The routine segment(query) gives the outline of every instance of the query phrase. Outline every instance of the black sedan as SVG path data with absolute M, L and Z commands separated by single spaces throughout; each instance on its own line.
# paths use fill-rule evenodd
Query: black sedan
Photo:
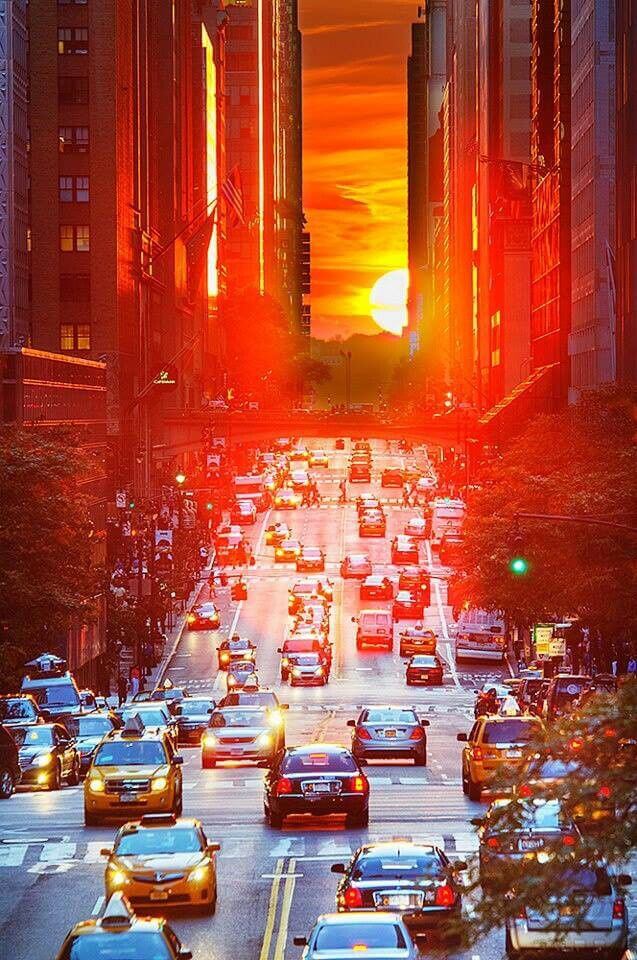
M 360 600 L 393 600 L 394 590 L 393 584 L 390 578 L 377 575 L 372 575 L 365 578 L 362 582 L 360 588 Z
M 400 758 L 413 758 L 416 764 L 424 766 L 427 762 L 427 752 L 426 727 L 430 725 L 428 719 L 420 719 L 412 707 L 380 706 L 363 709 L 357 720 L 348 720 L 346 724 L 352 728 L 352 753 L 359 762 L 364 763 L 369 759 Z
M 374 910 L 399 913 L 408 927 L 418 931 L 433 928 L 439 929 L 445 939 L 454 940 L 459 938 L 462 906 L 461 887 L 456 874 L 467 866 L 464 861 L 450 862 L 444 852 L 434 844 L 394 840 L 367 844 L 359 848 L 348 865 L 337 863 L 332 865 L 331 872 L 342 875 L 336 894 L 338 912 L 350 912 Z
M 278 756 L 265 778 L 264 808 L 268 822 L 273 828 L 282 828 L 286 816 L 297 815 L 323 816 L 334 814 L 345 814 L 347 827 L 367 827 L 369 820 L 369 783 L 351 752 L 340 745 L 315 743 L 287 749 Z
M 210 719 L 215 707 L 215 702 L 209 698 L 203 697 L 190 697 L 179 704 L 175 711 L 177 726 L 177 741 L 181 744 L 199 744 L 203 733 L 208 727 Z
M 112 712 L 92 713 L 71 718 L 67 723 L 69 731 L 75 738 L 75 743 L 80 759 L 81 772 L 85 773 L 90 765 L 93 754 L 104 737 L 113 730 L 121 727 L 122 723 L 118 716 Z
M 77 785 L 80 780 L 80 758 L 74 741 L 70 736 L 66 728 L 59 724 L 44 724 L 8 728 L 18 747 L 20 765 L 22 772 L 21 784 L 39 787 L 50 790 L 59 790 L 64 780 L 70 785 Z
M 425 605 L 422 598 L 417 594 L 407 590 L 399 590 L 394 599 L 392 610 L 393 619 L 396 621 L 400 619 L 410 619 L 423 620 Z
M 407 685 L 442 685 L 444 672 L 442 660 L 436 655 L 417 654 L 412 656 L 406 667 L 406 681 Z

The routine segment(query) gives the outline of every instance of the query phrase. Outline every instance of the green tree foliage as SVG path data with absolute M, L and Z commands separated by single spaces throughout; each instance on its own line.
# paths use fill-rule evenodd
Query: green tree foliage
M 514 622 L 523 624 L 577 614 L 583 624 L 600 629 L 604 635 L 631 630 L 637 620 L 637 538 L 634 534 L 597 526 L 520 520 L 521 543 L 515 543 L 517 512 L 576 515 L 613 519 L 637 528 L 637 452 L 634 415 L 637 395 L 613 390 L 588 395 L 581 403 L 557 415 L 538 418 L 503 455 L 487 469 L 482 489 L 472 495 L 465 530 L 466 541 L 461 590 L 474 605 L 491 610 L 501 610 Z M 509 567 L 512 557 L 522 555 L 528 562 L 528 571 L 522 575 L 513 575 Z
M 103 572 L 92 560 L 91 536 L 92 530 L 85 500 L 78 492 L 77 482 L 91 468 L 71 434 L 63 432 L 28 431 L 9 428 L 0 431 L 0 603 L 2 686 L 9 690 L 18 683 L 24 661 L 55 645 L 71 622 L 84 622 L 92 613 L 93 598 L 98 591 Z
M 616 876 L 625 871 L 627 861 L 637 845 L 637 819 L 634 814 L 635 793 L 637 786 L 637 682 L 630 681 L 621 686 L 616 696 L 596 694 L 575 711 L 545 727 L 527 750 L 528 761 L 519 769 L 509 768 L 494 785 L 494 792 L 509 801 L 497 806 L 489 819 L 489 830 L 506 833 L 520 829 L 524 807 L 555 799 L 560 802 L 566 819 L 580 825 L 581 837 L 572 846 L 560 845 L 540 857 L 530 855 L 522 864 L 502 858 L 496 883 L 482 887 L 475 867 L 469 889 L 474 905 L 468 931 L 474 939 L 502 925 L 506 917 L 514 917 L 524 908 L 546 908 L 547 894 L 564 898 L 564 903 L 574 907 L 572 892 L 563 877 L 582 868 L 596 869 L 605 862 Z M 541 779 L 546 761 L 563 760 L 568 764 L 568 776 L 547 782 Z

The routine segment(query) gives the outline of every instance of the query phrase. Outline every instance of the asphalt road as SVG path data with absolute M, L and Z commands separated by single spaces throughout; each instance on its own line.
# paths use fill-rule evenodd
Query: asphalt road
M 274 565 L 273 548 L 263 546 L 264 526 L 278 515 L 269 510 L 249 532 L 256 549 L 256 565 L 248 572 L 248 601 L 231 605 L 226 590 L 220 600 L 224 622 L 219 632 L 185 632 L 170 664 L 167 676 L 194 691 L 220 696 L 226 684 L 216 670 L 216 646 L 221 637 L 235 630 L 257 642 L 260 683 L 273 687 L 290 707 L 287 717 L 287 741 L 290 745 L 320 739 L 348 743 L 351 735 L 345 724 L 363 704 L 389 702 L 414 704 L 430 719 L 427 768 L 405 763 L 370 763 L 366 770 L 371 782 L 371 818 L 368 830 L 346 830 L 340 821 L 287 822 L 284 831 L 274 831 L 264 824 L 262 812 L 262 770 L 246 765 L 224 765 L 212 770 L 201 770 L 198 749 L 184 748 L 185 814 L 200 817 L 210 839 L 218 841 L 219 906 L 214 918 L 170 915 L 176 931 L 197 960 L 292 960 L 302 952 L 292 944 L 292 935 L 308 932 L 318 914 L 334 908 L 336 878 L 330 872 L 331 862 L 346 860 L 362 841 L 391 837 L 436 838 L 446 851 L 465 858 L 477 848 L 470 819 L 483 809 L 463 796 L 460 779 L 460 748 L 455 734 L 470 727 L 475 690 L 489 679 L 508 675 L 508 665 L 456 666 L 453 656 L 453 627 L 446 601 L 445 570 L 434 563 L 435 585 L 426 618 L 439 634 L 439 651 L 448 663 L 442 688 L 406 688 L 403 661 L 395 653 L 356 651 L 353 618 L 360 608 L 358 583 L 338 578 L 338 566 L 345 551 L 369 551 L 377 573 L 395 573 L 389 562 L 389 541 L 417 511 L 400 506 L 400 490 L 380 490 L 380 469 L 402 461 L 383 441 L 374 443 L 373 483 L 349 485 L 351 497 L 367 492 L 380 493 L 387 502 L 387 538 L 359 540 L 355 504 L 338 505 L 338 482 L 345 472 L 348 453 L 330 451 L 330 469 L 315 470 L 323 500 L 321 506 L 281 514 L 304 544 L 322 546 L 327 554 L 327 574 L 336 581 L 332 625 L 335 654 L 331 680 L 325 688 L 309 689 L 280 688 L 277 651 L 287 622 L 287 589 L 296 577 L 293 565 Z M 66 787 L 56 794 L 20 791 L 0 809 L 0 956 L 41 960 L 54 956 L 66 932 L 75 922 L 100 911 L 105 863 L 98 851 L 112 842 L 114 827 L 84 828 L 81 787 Z M 495 960 L 504 956 L 504 936 L 500 930 L 469 950 L 449 951 L 432 942 L 423 944 L 423 956 Z M 412 459 L 425 459 L 421 450 Z

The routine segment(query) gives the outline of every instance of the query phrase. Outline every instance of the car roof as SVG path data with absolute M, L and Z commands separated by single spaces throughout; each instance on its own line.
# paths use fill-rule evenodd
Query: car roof
M 365 854 L 377 854 L 390 856 L 394 856 L 407 853 L 422 852 L 436 852 L 440 850 L 434 840 L 413 841 L 406 839 L 398 839 L 396 840 L 391 840 L 367 843 L 361 846 L 357 852 L 358 855 Z
M 350 750 L 342 745 L 334 743 L 309 743 L 285 748 L 288 755 L 307 755 L 318 752 L 341 754 L 350 754 Z
M 401 923 L 402 919 L 399 914 L 384 911 L 380 912 L 370 910 L 368 911 L 358 911 L 354 914 L 349 912 L 337 913 L 327 913 L 319 915 L 315 924 L 344 925 L 353 924 L 351 923 L 370 925 L 383 925 Z
M 144 816 L 139 820 L 126 822 L 120 829 L 122 833 L 127 832 L 131 833 L 136 832 L 140 829 L 154 829 L 162 827 L 172 827 L 179 828 L 183 827 L 197 829 L 201 827 L 201 821 L 192 817 L 183 817 L 173 818 L 170 814 L 166 815 L 159 814 L 151 816 Z

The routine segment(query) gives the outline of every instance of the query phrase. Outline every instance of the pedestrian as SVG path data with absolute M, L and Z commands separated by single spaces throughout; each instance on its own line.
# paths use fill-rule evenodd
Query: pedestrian
M 137 668 L 133 668 L 131 671 L 130 684 L 130 695 L 132 700 L 136 696 L 139 691 L 140 687 L 140 683 L 139 672 Z
M 612 661 L 611 665 L 611 669 L 612 675 L 616 677 L 618 673 L 618 660 L 616 656 L 615 657 Z
M 340 502 L 345 503 L 347 499 L 347 492 L 346 483 L 345 479 L 342 479 L 339 484 L 340 496 Z
M 628 676 L 634 679 L 637 674 L 637 659 L 633 653 L 629 659 L 627 665 L 626 672 Z
M 411 490 L 409 483 L 405 483 L 403 490 L 403 506 L 410 506 Z
M 117 684 L 119 706 L 121 707 L 126 699 L 127 693 L 127 683 L 126 679 L 123 674 L 120 673 L 118 677 L 118 686 Z

